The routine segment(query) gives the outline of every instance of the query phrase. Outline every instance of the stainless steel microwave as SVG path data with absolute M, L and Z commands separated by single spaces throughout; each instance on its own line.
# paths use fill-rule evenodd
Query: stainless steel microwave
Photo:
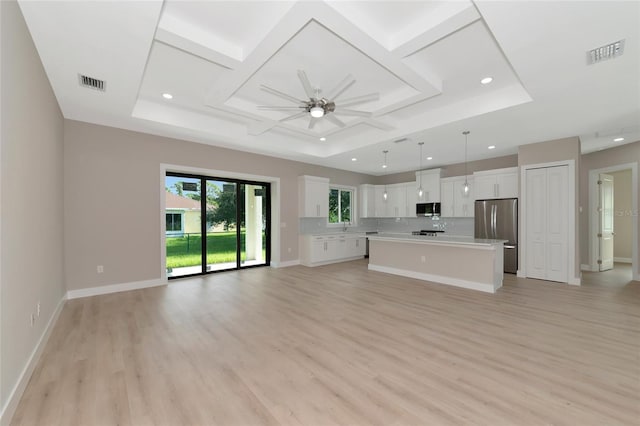
M 416 216 L 431 217 L 440 216 L 441 212 L 441 203 L 437 202 L 433 202 L 429 203 L 416 203 Z

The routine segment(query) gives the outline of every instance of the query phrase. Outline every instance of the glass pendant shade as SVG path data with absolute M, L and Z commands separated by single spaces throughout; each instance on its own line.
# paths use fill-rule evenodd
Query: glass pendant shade
M 470 194 L 470 186 L 467 179 L 468 174 L 467 171 L 467 146 L 468 144 L 467 139 L 469 133 L 471 133 L 467 130 L 468 131 L 463 131 L 463 135 L 465 136 L 465 181 L 462 188 L 462 196 L 467 198 Z
M 384 156 L 384 161 L 383 168 L 386 169 L 387 167 L 387 156 L 388 150 L 384 150 L 383 152 Z M 387 189 L 385 183 L 385 186 L 383 194 L 383 201 L 387 202 L 388 196 Z
M 423 194 L 423 190 L 421 186 L 418 189 L 418 197 L 421 198 L 422 198 Z
M 386 188 L 383 194 L 383 199 L 386 201 L 388 197 L 388 192 L 387 194 Z
M 424 143 L 425 142 L 419 142 L 418 144 L 420 148 L 419 161 L 420 166 L 419 167 L 419 186 L 417 192 L 418 199 L 421 200 L 423 196 L 424 192 L 422 186 L 422 154 L 423 154 L 422 150 Z

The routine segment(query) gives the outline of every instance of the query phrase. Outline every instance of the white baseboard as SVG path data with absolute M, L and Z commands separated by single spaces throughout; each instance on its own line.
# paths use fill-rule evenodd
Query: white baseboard
M 502 283 L 496 288 L 491 284 L 470 281 L 437 275 L 430 274 L 407 270 L 376 265 L 370 263 L 367 268 L 370 270 L 397 275 L 438 283 L 450 285 L 463 288 L 477 290 L 489 293 L 495 293 L 497 288 L 501 287 Z
M 614 257 L 614 262 L 623 263 L 632 263 L 632 259 L 630 258 Z
M 58 319 L 66 300 L 64 295 L 59 302 L 29 358 L 17 382 L 7 398 L 7 402 L 0 413 L 0 426 L 9 425 L 12 418 L 34 370 L 54 326 Z
M 568 284 L 571 285 L 580 286 L 581 284 L 581 277 L 570 277 L 568 280 Z
M 73 299 L 93 296 L 141 289 L 158 286 L 167 285 L 167 281 L 162 279 L 153 279 L 155 280 L 150 280 L 110 285 L 86 288 L 83 289 L 71 290 L 67 292 L 67 299 Z
M 590 265 L 588 264 L 581 264 L 581 270 L 584 271 L 592 271 L 592 269 Z
M 288 267 L 295 266 L 300 264 L 300 260 L 296 258 L 296 260 L 285 261 L 281 262 L 271 262 L 270 265 L 271 267 L 278 268 Z

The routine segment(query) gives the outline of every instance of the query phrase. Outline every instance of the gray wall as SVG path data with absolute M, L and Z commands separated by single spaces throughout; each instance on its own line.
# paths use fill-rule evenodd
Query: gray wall
M 630 169 L 610 173 L 614 179 L 614 230 L 615 234 L 614 243 L 614 258 L 631 259 L 632 255 L 632 196 L 632 174 Z
M 159 279 L 162 268 L 161 259 L 160 188 L 165 186 L 160 177 L 160 163 L 172 164 L 211 170 L 218 170 L 280 178 L 281 187 L 280 220 L 286 227 L 281 228 L 280 262 L 298 259 L 298 203 L 297 176 L 306 175 L 329 177 L 332 183 L 355 186 L 371 181 L 371 176 L 297 162 L 118 129 L 75 121 L 65 120 L 65 260 L 67 289 L 72 290 L 107 285 Z M 104 265 L 104 274 L 96 274 L 96 265 Z
M 16 384 L 55 310 L 64 297 L 62 240 L 63 236 L 63 118 L 16 1 L 1 1 L 0 6 L 1 95 L 1 151 L 0 155 L 1 209 L 0 215 L 1 251 L 0 281 L 1 305 L 0 337 L 1 347 L 0 402 L 4 411 Z M 31 328 L 30 315 L 35 312 L 38 300 L 41 304 L 41 315 Z

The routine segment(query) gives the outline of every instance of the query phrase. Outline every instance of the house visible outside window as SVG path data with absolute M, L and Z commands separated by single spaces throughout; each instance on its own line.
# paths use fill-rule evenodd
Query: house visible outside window
M 329 223 L 339 224 L 345 222 L 350 223 L 352 220 L 351 212 L 353 211 L 353 198 L 354 190 L 351 188 L 339 188 L 331 187 L 329 193 Z
M 182 213 L 166 213 L 166 233 L 182 233 L 183 231 L 182 222 L 183 224 L 182 217 Z

